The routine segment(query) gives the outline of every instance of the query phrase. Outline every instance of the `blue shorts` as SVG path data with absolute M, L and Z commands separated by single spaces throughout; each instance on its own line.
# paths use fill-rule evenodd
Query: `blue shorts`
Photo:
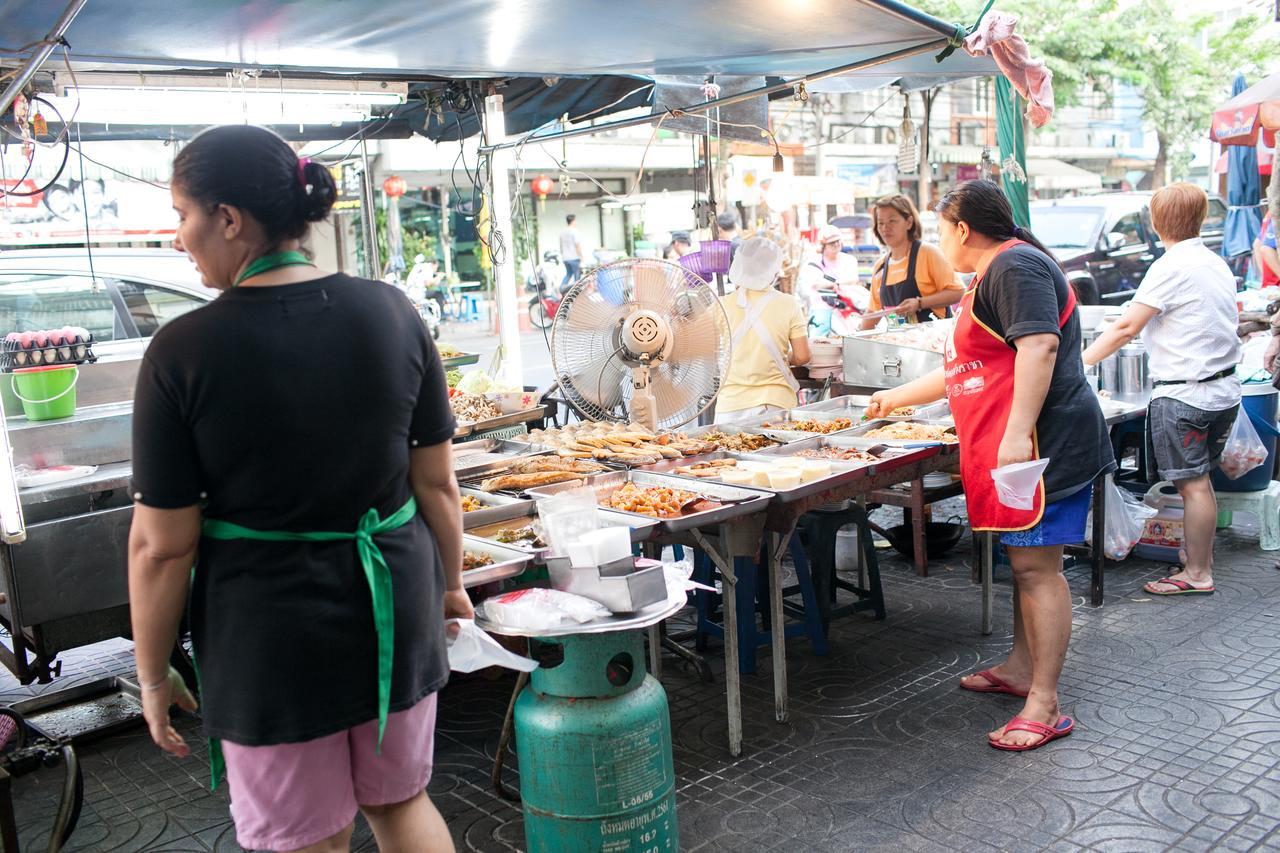
M 1091 482 L 1083 485 L 1074 493 L 1045 506 L 1041 522 L 1034 527 L 1024 531 L 1001 533 L 1000 542 L 1006 546 L 1021 547 L 1055 546 L 1085 542 L 1085 530 L 1092 499 L 1093 490 Z

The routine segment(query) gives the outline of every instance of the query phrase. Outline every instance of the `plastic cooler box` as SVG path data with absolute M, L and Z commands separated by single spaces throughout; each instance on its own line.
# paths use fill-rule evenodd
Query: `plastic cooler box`
M 1277 437 L 1280 433 L 1276 426 L 1277 404 L 1280 394 L 1269 382 L 1257 383 L 1248 383 L 1242 386 L 1242 411 L 1247 412 L 1267 451 L 1267 461 L 1238 479 L 1232 480 L 1216 469 L 1212 472 L 1211 479 L 1214 489 L 1223 492 L 1252 492 L 1266 489 L 1271 480 L 1275 464 Z

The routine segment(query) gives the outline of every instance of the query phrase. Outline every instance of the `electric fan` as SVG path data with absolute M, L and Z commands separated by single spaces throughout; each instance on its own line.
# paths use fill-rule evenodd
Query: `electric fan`
M 730 363 L 729 323 L 714 290 L 704 281 L 676 264 L 654 259 L 626 259 L 600 267 L 583 277 L 565 296 L 553 319 L 551 343 L 554 372 L 568 402 L 585 418 L 596 421 L 635 422 L 650 430 L 672 429 L 692 421 L 714 401 Z

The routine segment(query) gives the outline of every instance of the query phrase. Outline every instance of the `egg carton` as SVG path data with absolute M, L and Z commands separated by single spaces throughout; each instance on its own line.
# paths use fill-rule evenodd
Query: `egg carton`
M 66 365 L 73 365 L 97 361 L 93 351 L 94 340 L 92 334 L 83 328 L 68 327 L 61 329 L 10 333 L 4 337 L 0 352 L 0 370 L 7 372 L 24 368 Z

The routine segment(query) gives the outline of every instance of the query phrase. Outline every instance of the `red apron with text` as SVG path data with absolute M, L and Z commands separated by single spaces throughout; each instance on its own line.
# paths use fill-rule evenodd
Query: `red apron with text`
M 946 392 L 956 425 L 961 447 L 960 464 L 970 523 L 972 530 L 1010 532 L 1030 529 L 1042 520 L 1045 501 L 1044 481 L 1041 477 L 1031 509 L 1015 509 L 1000 503 L 990 471 L 997 467 L 998 450 L 1010 416 L 1013 398 L 1016 349 L 974 315 L 973 306 L 980 275 L 967 290 L 955 311 L 956 318 L 952 336 L 945 349 Z M 1058 319 L 1059 329 L 1065 326 L 1077 304 L 1074 292 L 1068 287 L 1068 299 Z M 1000 246 L 996 255 L 1024 241 L 1010 240 Z M 1033 458 L 1039 459 L 1038 438 L 1033 430 Z

